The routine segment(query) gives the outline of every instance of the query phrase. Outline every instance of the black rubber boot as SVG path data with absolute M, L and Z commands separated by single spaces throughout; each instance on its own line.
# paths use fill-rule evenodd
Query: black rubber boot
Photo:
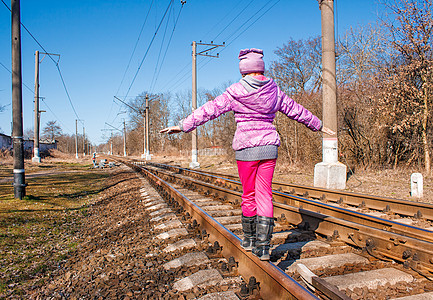
M 253 254 L 260 258 L 260 260 L 270 260 L 270 255 L 269 251 L 270 249 L 270 242 L 272 235 L 274 224 L 274 219 L 270 217 L 261 216 L 257 216 L 257 223 L 256 228 L 257 236 L 255 246 L 252 251 Z
M 243 215 L 242 216 L 242 223 L 243 235 L 243 239 L 241 243 L 241 247 L 248 251 L 250 251 L 254 248 L 256 239 L 256 216 L 251 217 L 247 217 Z

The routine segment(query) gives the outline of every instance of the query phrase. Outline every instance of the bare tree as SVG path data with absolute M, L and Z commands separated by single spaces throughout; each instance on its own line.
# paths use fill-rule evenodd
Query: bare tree
M 341 152 L 355 163 L 367 166 L 374 162 L 380 163 L 382 149 L 387 146 L 382 143 L 387 137 L 380 124 L 384 121 L 382 117 L 378 118 L 377 109 L 377 103 L 374 96 L 377 92 L 377 77 L 381 68 L 389 60 L 386 45 L 386 35 L 378 25 L 369 24 L 364 26 L 352 27 L 340 38 L 337 46 L 338 52 L 337 70 L 339 118 L 340 130 L 339 144 L 341 145 Z
M 43 135 L 47 138 L 52 139 L 50 140 L 55 140 L 58 136 L 62 135 L 62 131 L 60 126 L 56 124 L 56 121 L 48 121 L 46 125 L 43 130 Z
M 303 105 L 317 115 L 321 111 L 319 90 L 321 81 L 321 48 L 320 37 L 316 37 L 303 40 L 296 41 L 292 39 L 275 51 L 278 57 L 277 61 L 272 62 L 268 73 L 282 89 L 289 96 L 299 103 Z M 320 146 L 318 140 L 313 138 L 310 132 L 303 126 L 290 120 L 278 112 L 274 122 L 282 140 L 281 151 L 290 162 L 296 162 L 306 159 L 315 160 L 319 154 L 317 150 Z
M 383 113 L 389 113 L 389 121 L 390 137 L 394 148 L 395 161 L 405 159 L 409 163 L 416 158 L 418 153 L 424 153 L 424 165 L 426 173 L 431 174 L 431 140 L 430 136 L 432 131 L 431 125 L 431 108 L 433 104 L 433 21 L 432 17 L 433 5 L 433 0 L 416 1 L 412 0 L 394 0 L 384 2 L 390 13 L 390 17 L 384 21 L 384 25 L 388 28 L 391 34 L 391 45 L 393 49 L 392 62 L 384 71 L 381 82 L 384 92 L 380 95 L 383 102 Z

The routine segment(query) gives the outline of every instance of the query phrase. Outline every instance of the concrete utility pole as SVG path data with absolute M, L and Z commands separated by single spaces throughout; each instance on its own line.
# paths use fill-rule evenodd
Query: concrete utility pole
M 83 125 L 83 156 L 87 155 L 86 154 L 86 143 L 85 132 L 85 128 Z
M 333 0 L 319 0 L 319 4 L 321 11 L 322 33 L 322 77 L 323 111 L 323 125 L 337 132 L 337 113 L 336 92 L 337 88 L 336 83 L 335 45 L 334 28 L 334 9 Z M 322 144 L 323 149 L 322 151 L 323 161 L 315 165 L 314 180 L 314 186 L 332 189 L 345 189 L 346 185 L 346 166 L 338 161 L 338 137 L 324 134 Z
M 40 122 L 39 101 L 39 51 L 35 51 L 35 96 L 34 103 L 35 101 L 34 112 L 34 155 L 32 159 L 33 162 L 41 163 L 41 159 L 39 153 L 39 126 Z
M 147 94 L 146 96 L 145 108 L 146 130 L 146 147 L 147 145 L 146 152 L 146 160 L 151 160 L 150 149 L 150 138 L 149 134 L 150 130 L 150 126 L 149 107 L 149 98 Z
M 209 44 L 193 41 L 192 44 L 192 112 L 197 109 L 197 55 L 219 58 L 219 55 L 209 55 L 208 52 L 218 47 L 224 47 L 225 42 L 221 45 L 217 45 L 212 42 Z M 190 168 L 199 168 L 200 166 L 198 159 L 197 134 L 197 129 L 192 131 L 192 142 L 191 161 L 189 165 Z M 203 50 L 204 51 L 197 52 L 197 45 L 207 46 L 207 49 Z
M 110 155 L 113 155 L 113 144 L 112 139 L 112 135 L 111 133 L 110 144 Z
M 76 122 L 76 127 L 75 142 L 76 158 L 76 159 L 80 158 L 78 156 L 78 121 L 76 118 L 75 122 L 76 120 L 75 124 Z
M 37 51 L 35 51 L 35 94 L 34 123 L 34 155 L 31 161 L 39 163 L 41 162 L 39 151 L 40 122 L 40 113 L 45 111 L 43 111 L 39 110 L 39 98 L 40 100 L 39 93 L 39 54 L 50 55 L 54 55 L 59 57 L 60 58 L 59 54 L 46 53 Z
M 20 0 L 11 0 L 11 30 L 12 62 L 12 98 L 13 120 L 13 129 L 12 131 L 14 166 L 13 172 L 14 176 L 14 198 L 21 200 L 25 195 L 25 180 L 24 157 L 23 137 L 22 106 L 22 89 L 21 56 L 20 6 Z
M 125 119 L 123 122 L 123 134 L 124 140 L 123 138 L 124 142 L 124 154 L 125 158 L 127 156 L 126 147 L 126 130 Z
M 146 136 L 147 132 L 146 127 L 147 129 L 147 121 L 146 112 L 145 110 L 140 112 L 142 114 L 143 118 L 143 153 L 141 156 L 142 158 L 147 160 L 147 141 Z M 146 95 L 146 102 L 148 98 L 148 95 Z

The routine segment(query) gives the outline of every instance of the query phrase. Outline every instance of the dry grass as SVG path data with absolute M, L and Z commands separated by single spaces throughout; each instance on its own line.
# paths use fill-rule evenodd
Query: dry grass
M 22 200 L 13 199 L 13 188 L 11 182 L 0 182 L 0 298 L 19 298 L 26 294 L 26 291 L 36 288 L 44 283 L 64 262 L 69 252 L 74 250 L 77 245 L 77 232 L 82 216 L 86 214 L 87 205 L 92 202 L 96 195 L 105 188 L 105 180 L 108 176 L 108 172 L 89 169 L 87 165 L 76 163 L 65 163 L 57 161 L 51 163 L 46 161 L 39 166 L 26 162 L 26 174 L 32 173 L 41 175 L 25 180 L 29 184 L 26 190 L 26 197 Z M 0 174 L 6 178 L 10 176 L 12 165 L 2 164 L 0 168 Z

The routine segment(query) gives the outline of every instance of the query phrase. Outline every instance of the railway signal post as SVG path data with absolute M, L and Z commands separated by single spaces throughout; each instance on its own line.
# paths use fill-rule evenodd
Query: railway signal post
M 335 54 L 334 19 L 334 9 L 333 0 L 319 0 L 319 4 L 321 11 L 322 33 L 322 86 L 323 108 L 323 125 L 337 132 L 337 116 L 336 93 L 336 77 Z M 323 133 L 322 150 L 322 162 L 315 165 L 314 174 L 314 186 L 332 189 L 345 189 L 346 185 L 346 166 L 338 161 L 338 140 L 337 136 L 330 136 Z

